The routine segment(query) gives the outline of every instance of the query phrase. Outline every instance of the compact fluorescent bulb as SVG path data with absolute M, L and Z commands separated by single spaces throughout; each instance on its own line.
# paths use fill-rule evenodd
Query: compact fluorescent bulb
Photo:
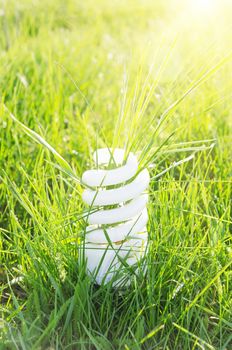
M 143 258 L 146 251 L 148 236 L 146 226 L 148 219 L 148 215 L 146 205 L 148 201 L 148 195 L 144 193 L 149 184 L 149 174 L 146 168 L 137 174 L 138 168 L 138 162 L 136 156 L 130 152 L 126 160 L 124 160 L 125 152 L 123 149 L 118 149 L 111 150 L 107 148 L 101 148 L 94 151 L 93 158 L 97 169 L 89 170 L 83 173 L 82 182 L 92 189 L 85 189 L 82 196 L 83 200 L 90 208 L 90 212 L 87 218 L 88 226 L 86 230 L 84 250 L 84 255 L 87 260 L 87 268 L 89 273 L 94 276 L 98 284 L 109 282 L 113 278 L 114 286 L 126 284 L 128 285 L 131 268 L 138 268 L 139 261 Z

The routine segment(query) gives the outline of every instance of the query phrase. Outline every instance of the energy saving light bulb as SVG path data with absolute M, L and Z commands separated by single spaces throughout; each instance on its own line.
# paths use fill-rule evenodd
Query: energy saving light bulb
M 87 261 L 87 268 L 89 273 L 95 277 L 97 284 L 107 283 L 113 279 L 113 284 L 116 286 L 129 283 L 130 268 L 137 268 L 146 251 L 148 237 L 146 225 L 148 220 L 148 215 L 146 206 L 148 201 L 148 196 L 145 192 L 148 187 L 150 178 L 147 168 L 138 173 L 138 162 L 136 156 L 131 152 L 125 160 L 125 150 L 117 148 L 112 150 L 107 148 L 96 149 L 93 155 L 93 159 L 97 168 L 85 171 L 82 177 L 82 182 L 89 187 L 84 190 L 82 197 L 84 202 L 89 206 L 89 213 L 86 220 L 88 224 L 86 231 L 84 249 L 84 255 Z

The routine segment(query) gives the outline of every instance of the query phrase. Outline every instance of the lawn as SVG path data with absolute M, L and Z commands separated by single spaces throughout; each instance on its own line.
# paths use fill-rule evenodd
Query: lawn
M 232 115 L 231 87 L 232 54 L 231 20 L 232 4 L 229 0 L 176 1 L 129 0 L 123 1 L 27 0 L 17 1 L 9 0 L 0 4 L 0 198 L 1 265 L 0 270 L 1 294 L 0 349 L 75 349 L 123 350 L 154 349 L 232 349 L 232 249 L 231 245 Z M 83 215 L 86 209 L 81 197 L 83 187 L 80 181 L 83 172 L 92 167 L 92 153 L 98 147 L 121 147 L 136 153 L 140 161 L 140 169 L 148 168 L 151 178 L 149 190 L 148 221 L 149 248 L 145 261 L 147 268 L 146 273 L 134 275 L 129 287 L 121 289 L 113 288 L 111 284 L 96 285 L 79 262 L 79 251 L 85 230 Z

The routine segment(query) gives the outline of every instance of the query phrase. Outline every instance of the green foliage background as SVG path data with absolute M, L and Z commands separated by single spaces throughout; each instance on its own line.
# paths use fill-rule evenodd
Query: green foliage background
M 231 47 L 231 19 L 232 5 L 230 1 L 110 1 L 102 0 L 96 1 L 52 0 L 48 1 L 10 0 L 0 4 L 0 193 L 2 326 L 1 349 L 228 349 L 232 348 L 231 249 L 231 106 Z M 71 165 L 79 177 L 89 167 L 92 151 L 98 146 L 124 146 L 128 139 L 132 150 L 144 150 L 144 162 L 151 160 L 151 175 L 155 176 L 177 162 L 197 151 L 193 160 L 172 169 L 151 183 L 149 208 L 150 218 L 148 227 L 151 240 L 146 279 L 135 279 L 131 288 L 121 293 L 106 286 L 97 288 L 77 265 L 77 250 L 82 224 L 79 219 L 83 209 L 79 184 L 54 167 L 52 154 L 29 138 L 4 109 L 4 103 L 19 120 L 45 138 Z M 138 103 L 136 113 L 131 108 L 137 85 L 139 96 L 151 95 L 145 105 Z M 168 109 L 168 119 L 154 136 L 154 129 Z M 174 134 L 157 155 L 157 149 L 172 132 Z M 144 105 L 143 114 L 138 116 Z

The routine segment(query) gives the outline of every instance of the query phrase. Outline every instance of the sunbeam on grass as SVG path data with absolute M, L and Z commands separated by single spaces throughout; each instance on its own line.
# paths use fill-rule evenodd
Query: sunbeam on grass
M 0 5 L 0 80 L 0 179 L 1 325 L 0 349 L 124 349 L 230 349 L 232 345 L 232 310 L 231 185 L 231 125 L 231 36 L 231 5 L 227 0 L 217 1 L 145 1 L 108 2 L 101 0 L 97 3 L 90 0 L 81 3 L 74 1 L 26 1 L 16 2 L 10 0 Z M 86 218 L 93 209 L 84 207 L 81 197 L 84 185 L 80 179 L 84 171 L 93 167 L 92 152 L 99 147 L 125 148 L 126 153 L 135 152 L 139 160 L 139 172 L 148 167 L 151 179 L 149 191 L 149 247 L 146 259 L 146 272 L 141 268 L 137 274 L 132 274 L 132 283 L 128 288 L 120 289 L 113 288 L 111 283 L 98 286 L 86 272 L 86 263 L 79 258 L 86 231 Z

